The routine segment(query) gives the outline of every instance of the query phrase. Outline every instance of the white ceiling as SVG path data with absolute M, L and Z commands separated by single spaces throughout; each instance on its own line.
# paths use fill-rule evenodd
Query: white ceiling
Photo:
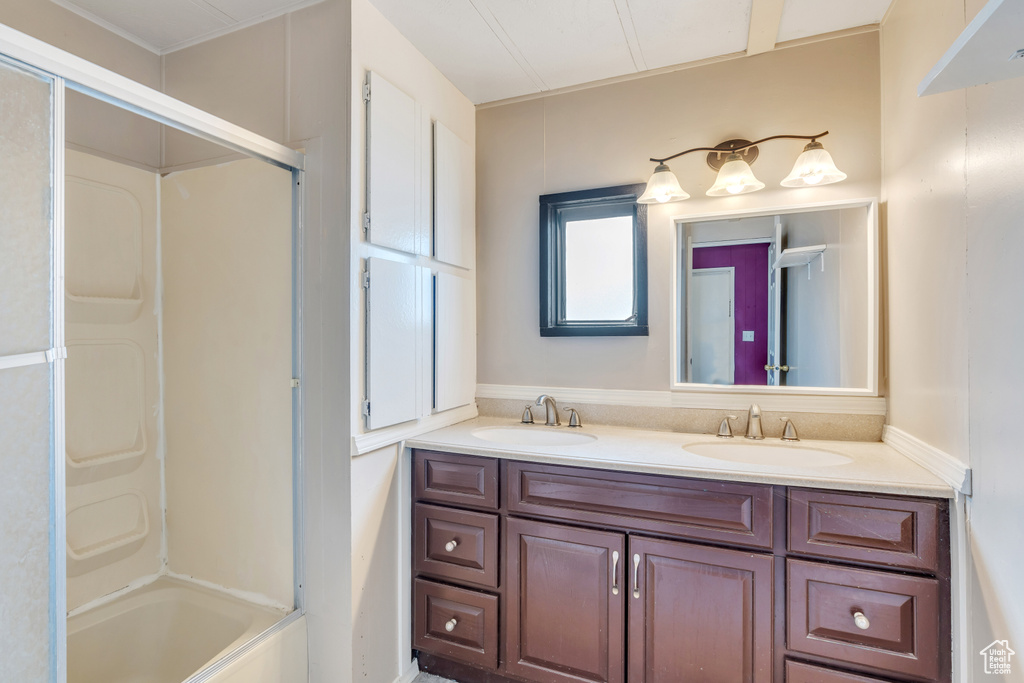
M 386 18 L 475 103 L 491 102 L 745 51 L 760 52 L 780 42 L 878 23 L 893 0 L 370 0 Z M 51 0 L 161 55 L 322 0 Z
M 879 23 L 892 0 L 370 0 L 388 20 L 476 104 L 540 92 L 745 51 L 753 15 L 766 18 L 778 42 Z
M 269 19 L 323 0 L 51 0 L 55 3 L 80 15 L 158 54 L 164 54 Z

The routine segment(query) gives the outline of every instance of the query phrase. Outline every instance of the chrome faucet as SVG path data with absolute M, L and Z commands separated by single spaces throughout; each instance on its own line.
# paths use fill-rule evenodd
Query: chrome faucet
M 544 406 L 546 410 L 546 417 L 545 426 L 560 426 L 560 420 L 558 414 L 557 406 L 554 398 L 546 394 L 539 396 L 535 404 L 537 406 Z
M 795 426 L 791 419 L 787 417 L 780 417 L 781 420 L 784 424 L 784 432 L 780 440 L 794 442 L 800 440 L 797 434 Z
M 761 440 L 765 438 L 762 430 L 761 417 L 761 408 L 756 404 L 751 404 L 748 413 L 748 417 L 746 434 L 746 438 L 750 439 Z

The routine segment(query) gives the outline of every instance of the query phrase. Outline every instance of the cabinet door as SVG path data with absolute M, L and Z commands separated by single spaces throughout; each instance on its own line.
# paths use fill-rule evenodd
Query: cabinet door
M 681 681 L 699 681 L 703 683 L 766 683 L 772 680 L 773 556 L 683 543 L 631 537 L 628 564 L 629 625 L 628 632 L 629 662 L 629 683 L 677 683 Z
M 473 147 L 462 140 L 439 121 L 434 124 L 434 225 L 435 259 L 468 269 L 473 269 L 475 259 L 475 161 Z
M 579 683 L 585 681 L 615 683 L 624 681 L 624 589 L 625 535 L 509 518 L 506 529 L 507 585 L 505 619 L 506 668 L 510 674 L 547 683 Z
M 431 278 L 429 269 L 374 256 L 365 262 L 369 281 L 366 293 L 366 393 L 368 404 L 364 406 L 367 428 L 372 430 L 428 416 L 431 411 L 431 378 L 432 372 L 430 347 L 431 331 L 430 298 Z
M 472 403 L 475 399 L 476 387 L 476 314 L 475 283 L 472 279 L 441 272 L 436 275 L 434 308 L 435 322 L 434 350 L 435 364 L 435 409 L 439 412 Z
M 367 236 L 371 243 L 413 254 L 429 255 L 430 243 L 429 221 L 430 215 L 430 144 L 431 136 L 429 117 L 420 104 L 374 72 L 368 72 L 366 81 L 369 92 L 366 117 L 366 209 L 368 221 Z

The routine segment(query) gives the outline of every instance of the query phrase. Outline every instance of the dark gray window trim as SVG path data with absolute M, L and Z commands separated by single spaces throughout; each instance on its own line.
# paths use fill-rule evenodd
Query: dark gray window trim
M 648 336 L 648 325 L 647 276 L 647 206 L 635 202 L 644 190 L 645 184 L 635 184 L 545 195 L 540 196 L 540 336 L 545 337 L 572 336 Z M 634 313 L 628 321 L 604 321 L 570 322 L 564 319 L 565 294 L 564 289 L 564 213 L 590 209 L 598 211 L 605 207 L 609 209 L 608 216 L 632 214 L 634 231 Z M 626 211 L 615 212 L 616 207 L 628 206 Z

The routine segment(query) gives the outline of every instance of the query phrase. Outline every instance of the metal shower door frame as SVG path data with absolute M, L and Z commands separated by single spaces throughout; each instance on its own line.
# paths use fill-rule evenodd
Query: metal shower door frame
M 0 369 L 47 362 L 52 364 L 51 540 L 50 615 L 51 678 L 54 683 L 67 682 L 66 618 L 67 606 L 66 544 L 65 415 L 64 223 L 65 95 L 70 89 L 292 172 L 292 327 L 293 503 L 294 611 L 237 650 L 191 678 L 185 683 L 203 683 L 305 614 L 305 545 L 302 426 L 304 413 L 302 340 L 303 224 L 305 158 L 304 154 L 173 98 L 4 25 L 0 24 L 0 59 L 52 80 L 51 274 L 52 348 L 48 351 L 0 359 Z

